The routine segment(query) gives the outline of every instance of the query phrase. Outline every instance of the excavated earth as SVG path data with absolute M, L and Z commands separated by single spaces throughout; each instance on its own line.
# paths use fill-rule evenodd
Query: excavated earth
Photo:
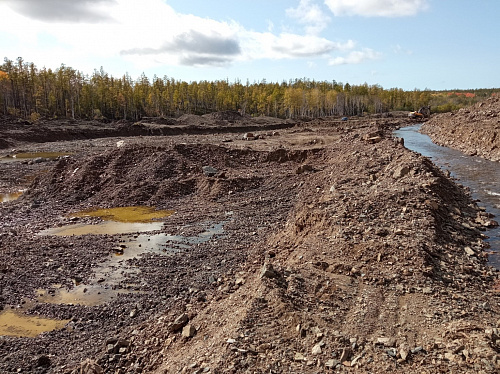
M 469 155 L 477 155 L 493 161 L 500 161 L 500 99 L 497 95 L 467 108 L 463 108 L 454 112 L 441 114 L 434 116 L 422 126 L 422 132 L 428 134 L 435 143 L 445 146 L 457 149 Z
M 384 119 L 341 122 L 329 118 L 307 122 L 266 119 L 234 119 L 222 114 L 210 118 L 186 118 L 194 123 L 105 124 L 87 123 L 51 124 L 1 123 L 0 132 L 5 155 L 21 152 L 61 152 L 69 155 L 28 161 L 0 163 L 0 193 L 26 189 L 19 199 L 0 204 L 0 308 L 30 315 L 69 321 L 64 327 L 32 337 L 0 336 L 0 373 L 388 373 L 496 373 L 500 368 L 500 300 L 497 271 L 487 266 L 482 222 L 487 218 L 465 191 L 426 158 L 410 151 L 390 135 L 393 129 L 407 124 L 404 119 Z M 144 205 L 176 212 L 164 219 L 160 233 L 188 237 L 202 234 L 214 226 L 223 227 L 205 240 L 192 243 L 165 254 L 151 252 L 123 261 L 119 279 L 96 279 L 96 271 L 113 255 L 122 237 L 111 235 L 49 236 L 40 234 L 45 228 L 99 222 L 95 217 L 72 218 L 69 214 L 91 208 Z M 58 289 L 73 290 L 76 284 L 122 292 L 99 305 L 56 304 L 38 299 L 41 290 L 54 295 Z M 243 141 L 243 133 L 251 130 L 254 134 Z

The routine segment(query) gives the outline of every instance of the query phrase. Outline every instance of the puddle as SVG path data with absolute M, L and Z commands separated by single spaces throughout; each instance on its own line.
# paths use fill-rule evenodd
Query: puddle
M 138 223 L 118 222 L 110 221 L 106 221 L 98 224 L 85 224 L 83 223 L 63 226 L 44 230 L 39 233 L 41 235 L 68 236 L 93 234 L 96 235 L 102 235 L 106 234 L 110 235 L 131 233 L 138 232 L 156 231 L 161 229 L 164 222 Z
M 32 153 L 19 153 L 2 157 L 0 159 L 0 163 L 17 162 L 36 159 L 38 158 L 47 159 L 54 159 L 58 157 L 70 155 L 70 153 L 58 152 L 36 152 Z
M 174 210 L 157 210 L 152 207 L 136 206 L 130 207 L 121 207 L 102 209 L 88 210 L 71 214 L 70 217 L 97 217 L 103 219 L 103 222 L 96 224 L 77 223 L 54 228 L 50 228 L 40 232 L 40 235 L 44 235 L 67 236 L 92 234 L 97 235 L 115 235 L 138 232 L 147 232 L 160 230 L 163 226 L 163 222 L 153 220 L 167 217 L 173 214 Z
M 19 198 L 24 192 L 25 191 L 19 191 L 11 193 L 0 194 L 0 203 L 8 202 L 9 201 L 13 201 Z
M 35 337 L 41 333 L 61 329 L 70 321 L 68 320 L 58 320 L 26 315 L 16 310 L 6 310 L 0 313 L 0 336 L 31 337 Z
M 72 217 L 98 217 L 107 221 L 111 221 L 131 223 L 150 222 L 154 220 L 167 217 L 173 214 L 174 210 L 157 210 L 153 207 L 139 206 L 132 206 L 128 207 L 120 207 L 99 209 L 89 210 L 71 214 Z
M 205 231 L 193 236 L 173 235 L 164 233 L 150 234 L 144 233 L 144 231 L 156 231 L 161 229 L 163 222 L 124 222 L 106 221 L 98 225 L 87 224 L 79 224 L 46 230 L 39 234 L 46 235 L 59 235 L 110 234 L 117 235 L 115 251 L 104 263 L 94 269 L 94 273 L 89 284 L 79 284 L 69 291 L 56 285 L 49 291 L 45 290 L 38 290 L 38 301 L 55 304 L 73 304 L 93 306 L 109 302 L 120 294 L 134 292 L 134 285 L 124 283 L 128 276 L 137 276 L 140 272 L 139 268 L 131 266 L 126 261 L 148 254 L 159 255 L 169 255 L 189 250 L 192 245 L 203 243 L 223 234 L 223 227 L 230 220 L 226 220 L 207 226 Z M 152 208 L 136 207 L 128 207 L 128 210 L 123 208 L 107 209 L 77 213 L 81 216 L 97 216 L 109 219 L 131 220 L 130 211 L 140 212 L 141 220 L 150 220 L 170 215 L 174 211 L 156 211 Z M 233 212 L 227 212 L 225 216 L 231 216 Z

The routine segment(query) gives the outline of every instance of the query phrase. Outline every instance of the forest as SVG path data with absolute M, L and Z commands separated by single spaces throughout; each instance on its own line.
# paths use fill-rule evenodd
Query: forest
M 482 100 L 500 91 L 499 89 L 488 89 L 437 91 L 415 89 L 408 91 L 398 88 L 385 89 L 379 85 L 352 85 L 334 80 L 328 81 L 317 81 L 303 78 L 280 82 L 268 82 L 264 80 L 250 83 L 237 80 L 231 83 L 227 80 L 186 82 L 166 76 L 149 78 L 143 74 L 135 80 L 127 74 L 119 78 L 111 76 L 101 68 L 89 75 L 62 64 L 58 69 L 38 68 L 35 64 L 18 57 L 15 62 L 6 58 L 0 68 L 0 115 L 10 115 L 27 119 L 35 122 L 41 118 L 63 118 L 109 120 L 139 120 L 144 117 L 175 117 L 185 114 L 204 114 L 217 111 L 232 110 L 255 116 L 263 115 L 284 118 L 320 117 L 325 116 L 356 116 L 394 111 L 411 111 L 430 104 L 432 112 L 443 112 L 455 110 Z

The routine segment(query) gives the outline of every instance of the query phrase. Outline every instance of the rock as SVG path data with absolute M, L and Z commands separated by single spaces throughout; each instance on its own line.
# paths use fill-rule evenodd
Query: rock
M 211 177 L 215 176 L 218 172 L 218 170 L 210 166 L 203 166 L 202 169 L 203 173 L 207 176 Z
M 314 169 L 312 165 L 309 164 L 305 164 L 300 166 L 296 169 L 296 174 L 301 174 L 306 172 L 310 172 L 314 171 Z
M 271 264 L 266 264 L 261 268 L 260 277 L 261 278 L 278 278 L 279 274 L 276 272 Z
M 340 362 L 350 361 L 350 357 L 351 358 L 353 353 L 351 349 L 349 348 L 344 348 L 340 356 Z
M 193 337 L 196 333 L 196 330 L 194 326 L 192 325 L 185 325 L 182 331 L 182 336 L 189 338 Z
M 133 318 L 137 315 L 137 309 L 133 309 L 134 310 L 131 310 L 129 315 L 132 319 Z
M 399 353 L 402 360 L 405 361 L 407 360 L 409 353 L 408 349 L 404 348 L 403 348 L 401 349 L 400 349 Z
M 319 343 L 315 345 L 312 349 L 312 353 L 313 355 L 317 355 L 322 353 L 321 345 Z
M 123 140 L 121 140 L 116 143 L 117 148 L 119 148 L 125 145 L 125 141 Z
M 187 315 L 187 314 L 184 313 L 176 318 L 170 327 L 170 331 L 173 332 L 175 332 L 179 330 L 184 327 L 187 323 L 189 319 Z
M 294 361 L 307 361 L 306 357 L 302 354 L 298 352 L 296 352 L 294 356 Z
M 410 169 L 406 166 L 400 166 L 394 171 L 393 176 L 393 178 L 398 179 L 399 179 L 407 175 L 410 171 Z
M 377 344 L 384 345 L 382 346 L 389 347 L 394 347 L 396 342 L 394 338 L 393 338 L 382 337 L 377 339 Z
M 102 374 L 105 372 L 104 371 L 101 366 L 96 363 L 95 361 L 88 359 L 82 363 L 78 372 L 78 374 Z
M 467 246 L 464 249 L 467 255 L 470 256 L 474 256 L 475 254 L 474 250 L 471 248 Z
M 334 359 L 330 359 L 325 363 L 325 367 L 331 369 L 335 368 L 336 366 L 340 364 L 340 361 Z
M 256 138 L 254 134 L 249 132 L 243 135 L 243 140 L 255 140 Z

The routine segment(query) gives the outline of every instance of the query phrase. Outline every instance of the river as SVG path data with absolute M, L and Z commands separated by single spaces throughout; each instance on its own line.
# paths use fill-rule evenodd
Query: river
M 497 221 L 500 220 L 500 163 L 487 160 L 474 156 L 469 156 L 459 151 L 434 144 L 428 136 L 419 132 L 421 124 L 417 124 L 394 131 L 393 135 L 404 139 L 404 143 L 405 147 L 413 151 L 417 152 L 430 159 L 439 167 L 450 172 L 452 177 L 456 178 L 460 184 L 469 187 L 473 198 L 479 200 L 478 205 L 486 207 L 486 211 L 495 215 Z M 485 233 L 490 238 L 485 241 L 491 245 L 491 253 L 489 257 L 489 264 L 500 270 L 500 227 L 487 230 Z

